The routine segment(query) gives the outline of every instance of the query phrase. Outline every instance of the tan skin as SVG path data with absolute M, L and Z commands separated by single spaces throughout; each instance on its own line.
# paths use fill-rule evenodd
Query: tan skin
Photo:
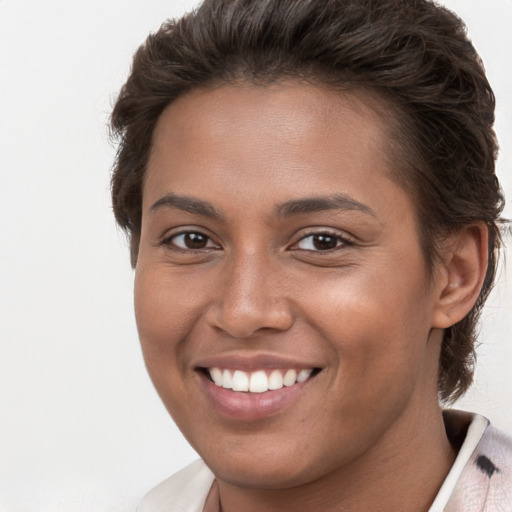
M 427 511 L 456 456 L 446 436 L 437 397 L 437 375 L 442 331 L 466 315 L 478 295 L 485 268 L 486 229 L 478 225 L 462 230 L 446 242 L 441 260 L 429 276 L 420 246 L 414 207 L 407 193 L 392 180 L 386 145 L 389 136 L 381 118 L 353 93 L 334 93 L 320 87 L 289 82 L 260 87 L 243 83 L 193 91 L 169 106 L 158 120 L 144 188 L 142 229 L 135 283 L 136 318 L 146 364 L 157 391 L 180 429 L 217 477 L 223 511 Z M 205 392 L 204 362 L 225 357 L 234 361 L 278 356 L 293 364 L 315 367 L 319 372 L 302 386 L 298 398 L 272 414 L 252 420 L 225 415 Z M 338 202 L 311 203 L 303 199 L 336 197 Z

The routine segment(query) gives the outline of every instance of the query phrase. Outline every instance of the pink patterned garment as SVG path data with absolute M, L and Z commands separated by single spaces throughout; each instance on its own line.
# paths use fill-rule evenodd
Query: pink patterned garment
M 512 439 L 491 426 L 488 426 L 482 436 L 472 455 L 458 480 L 444 512 L 512 512 Z

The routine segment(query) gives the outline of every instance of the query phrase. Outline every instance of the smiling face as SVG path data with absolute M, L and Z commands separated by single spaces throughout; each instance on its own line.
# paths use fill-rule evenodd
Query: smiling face
M 391 171 L 386 153 L 387 135 L 381 118 L 354 95 L 288 82 L 264 87 L 240 85 L 193 91 L 167 107 L 157 125 L 143 193 L 142 229 L 135 283 L 136 317 L 146 365 L 157 391 L 177 424 L 220 481 L 247 487 L 286 488 L 396 456 L 414 437 L 437 405 L 437 375 L 441 330 L 432 328 L 437 294 L 435 279 L 429 278 L 418 239 L 414 208 L 407 193 L 389 178 Z

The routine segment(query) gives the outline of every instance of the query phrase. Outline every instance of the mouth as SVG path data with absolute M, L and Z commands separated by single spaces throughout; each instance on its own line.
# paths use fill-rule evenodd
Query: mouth
M 287 388 L 304 383 L 318 374 L 322 370 L 319 368 L 296 369 L 292 368 L 284 369 L 260 369 L 250 372 L 239 369 L 224 369 L 217 367 L 211 367 L 209 368 L 198 368 L 206 377 L 206 378 L 220 388 L 241 393 L 260 394 Z
M 316 385 L 318 373 L 323 373 L 324 368 L 317 365 L 272 354 L 225 354 L 209 357 L 196 362 L 194 367 L 202 392 L 213 415 L 229 421 L 255 422 L 255 427 L 262 420 L 282 418 L 284 411 L 290 412 L 293 407 L 303 411 L 312 407 L 317 399 L 316 391 L 323 388 Z

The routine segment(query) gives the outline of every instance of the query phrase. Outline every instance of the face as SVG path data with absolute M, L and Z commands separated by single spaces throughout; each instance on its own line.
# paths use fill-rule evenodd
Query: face
M 437 365 L 439 346 L 430 337 L 436 289 L 427 271 L 419 243 L 413 206 L 406 192 L 389 178 L 393 170 L 385 148 L 388 137 L 381 118 L 353 94 L 330 92 L 321 88 L 288 82 L 264 87 L 240 85 L 193 91 L 167 107 L 157 125 L 143 193 L 142 231 L 135 283 L 135 311 L 145 361 L 153 383 L 177 425 L 220 480 L 243 486 L 291 487 L 352 467 L 371 453 L 390 454 L 419 421 L 428 404 L 437 404 Z

